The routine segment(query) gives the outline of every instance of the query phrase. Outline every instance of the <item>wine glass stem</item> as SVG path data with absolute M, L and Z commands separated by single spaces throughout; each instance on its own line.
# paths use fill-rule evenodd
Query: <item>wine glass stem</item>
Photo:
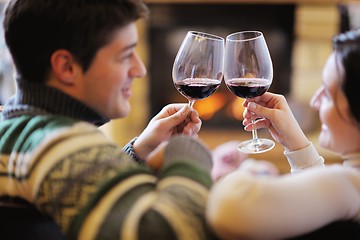
M 186 118 L 182 124 L 184 128 L 190 121 L 190 118 L 188 118 L 190 117 Z M 195 102 L 195 100 L 189 100 L 189 103 L 188 103 L 191 109 L 192 107 L 193 109 L 193 106 Z
M 254 141 L 256 141 L 258 139 L 257 130 L 253 128 L 252 129 L 252 136 Z M 254 123 L 256 121 L 253 120 L 250 122 Z
M 189 100 L 189 104 L 190 108 L 193 108 L 193 106 L 195 102 L 195 100 Z
M 253 141 L 252 141 L 255 146 L 261 145 L 260 144 L 258 137 L 256 128 L 254 128 L 254 124 L 255 120 L 253 117 L 253 113 L 251 113 L 251 123 L 253 124 L 252 127 L 252 135 Z

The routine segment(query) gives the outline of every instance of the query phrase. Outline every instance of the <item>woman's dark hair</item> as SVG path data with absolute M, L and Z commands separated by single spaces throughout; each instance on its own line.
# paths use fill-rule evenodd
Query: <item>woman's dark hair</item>
M 333 38 L 333 44 L 335 53 L 337 58 L 340 62 L 344 69 L 343 78 L 341 83 L 341 87 L 349 103 L 351 112 L 355 118 L 360 124 L 360 109 L 359 105 L 360 99 L 360 41 L 360 29 L 357 29 L 343 33 L 338 35 Z
M 141 0 L 10 0 L 7 4 L 4 13 L 4 24 L 5 39 L 18 73 L 22 80 L 34 82 L 44 82 L 49 74 L 50 68 L 50 57 L 54 51 L 61 49 L 65 49 L 71 52 L 84 71 L 88 69 L 97 51 L 111 40 L 113 31 L 147 15 L 147 8 Z

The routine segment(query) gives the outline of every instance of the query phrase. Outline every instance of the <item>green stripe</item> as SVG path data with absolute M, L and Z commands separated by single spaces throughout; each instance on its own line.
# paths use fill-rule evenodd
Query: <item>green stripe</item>
M 100 189 L 97 193 L 94 194 L 92 199 L 88 203 L 81 211 L 78 215 L 73 221 L 70 225 L 69 234 L 69 239 L 77 239 L 78 235 L 83 223 L 88 215 L 91 211 L 106 194 L 111 188 L 117 184 L 121 184 L 121 180 L 122 181 L 137 174 L 149 174 L 149 170 L 144 166 L 140 166 L 137 164 L 135 164 L 134 167 L 126 169 L 121 172 L 115 177 L 106 182 Z
M 193 163 L 190 161 L 174 161 L 173 163 L 164 169 L 159 173 L 159 177 L 160 179 L 165 178 L 171 176 L 182 176 L 193 180 L 201 184 L 207 188 L 209 189 L 210 188 L 212 184 L 212 180 L 209 172 L 205 170 L 195 163 Z
M 176 240 L 178 239 L 175 232 L 167 221 L 168 220 L 164 219 L 162 215 L 155 211 L 150 209 L 150 210 L 146 212 L 147 213 L 143 215 L 139 224 L 138 235 L 138 239 L 150 239 L 148 240 L 157 239 L 162 239 L 166 240 L 167 239 Z M 153 230 L 158 230 L 156 231 Z
M 30 119 L 28 116 L 21 116 L 23 117 L 16 118 L 9 120 L 1 121 L 0 124 L 0 136 L 1 134 L 0 143 L 0 152 L 3 154 L 10 154 L 13 149 L 14 145 L 19 141 L 19 135 Z
M 149 192 L 154 191 L 155 187 L 154 183 L 145 182 L 133 188 L 128 191 L 118 199 L 109 212 L 107 216 L 102 216 L 104 217 L 104 221 L 101 226 L 99 232 L 95 238 L 100 240 L 105 239 L 112 239 L 116 236 L 119 236 L 120 231 L 123 227 L 124 222 L 128 217 L 128 213 L 133 207 L 137 200 L 141 198 L 145 194 Z M 157 218 L 152 220 L 157 221 Z M 165 239 L 163 238 L 157 238 L 160 239 Z
M 17 152 L 19 153 L 32 151 L 44 138 L 48 134 L 52 132 L 52 131 L 61 127 L 72 126 L 77 122 L 72 119 L 53 115 L 45 116 L 33 116 L 25 115 L 13 119 L 5 120 L 0 122 L 0 133 L 1 137 L 0 142 L 0 153 L 5 154 L 9 154 L 12 152 Z

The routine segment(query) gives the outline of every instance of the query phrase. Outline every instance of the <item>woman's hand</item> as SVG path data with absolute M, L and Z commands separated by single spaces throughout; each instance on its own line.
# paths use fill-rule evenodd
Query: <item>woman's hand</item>
M 256 129 L 263 128 L 268 128 L 273 138 L 284 146 L 287 151 L 293 151 L 301 149 L 305 147 L 309 144 L 309 141 L 304 134 L 296 120 L 284 96 L 267 92 L 266 93 L 258 97 L 245 100 L 244 105 L 245 107 L 243 124 L 245 125 L 245 130 L 250 131 L 254 128 Z M 251 122 L 251 117 L 257 119 L 253 125 Z
M 240 152 L 237 148 L 240 142 L 238 141 L 230 141 L 222 144 L 216 147 L 212 152 L 213 163 L 213 167 L 211 172 L 212 180 L 216 181 L 230 173 L 238 169 L 244 160 L 248 158 L 248 154 Z
M 162 109 L 157 115 L 152 118 L 148 125 L 135 142 L 133 146 L 136 153 L 141 159 L 146 159 L 151 152 L 160 144 L 165 141 L 169 140 L 171 137 L 179 134 L 183 134 L 189 136 L 196 137 L 201 127 L 202 122 L 198 115 L 197 111 L 192 108 L 190 108 L 188 104 L 169 104 Z

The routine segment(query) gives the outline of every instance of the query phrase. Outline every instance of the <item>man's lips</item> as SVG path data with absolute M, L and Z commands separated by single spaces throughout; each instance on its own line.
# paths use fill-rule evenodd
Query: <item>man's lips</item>
M 124 97 L 129 98 L 132 96 L 132 92 L 130 87 L 126 88 L 124 88 L 122 89 L 122 93 Z

